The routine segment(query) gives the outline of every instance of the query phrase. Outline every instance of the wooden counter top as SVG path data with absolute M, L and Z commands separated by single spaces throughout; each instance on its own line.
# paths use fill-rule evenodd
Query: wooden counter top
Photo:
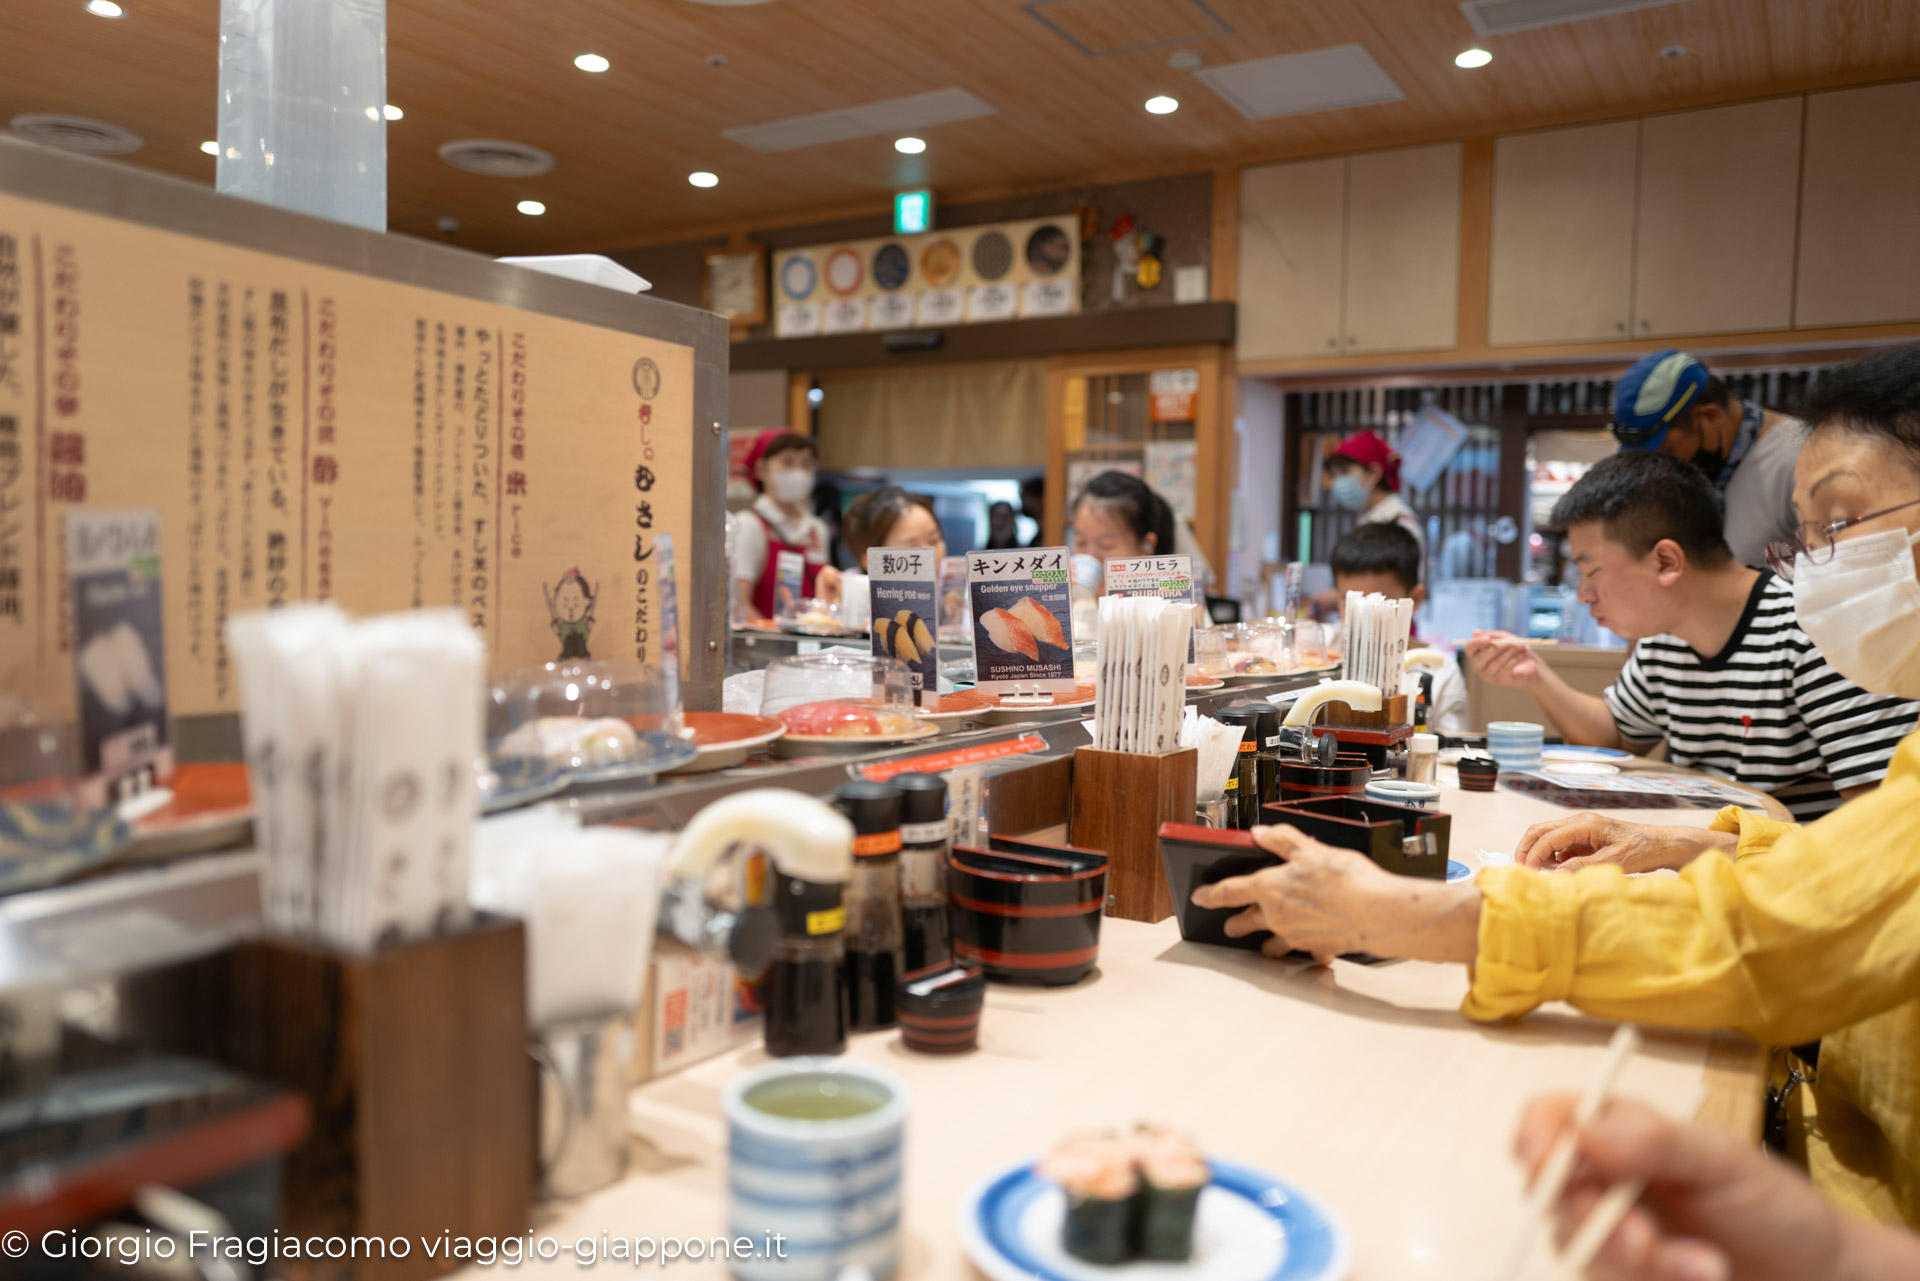
M 1542 1091 L 1583 1089 L 1601 1062 L 1611 1027 L 1555 1005 L 1511 1026 L 1472 1025 L 1456 1012 L 1468 985 L 1464 967 L 1403 961 L 1370 967 L 1340 961 L 1331 968 L 1182 943 L 1173 920 L 1150 925 L 1106 919 L 1097 973 L 1070 989 L 989 986 L 979 1051 L 952 1059 L 911 1054 L 892 1030 L 853 1037 L 848 1053 L 901 1074 L 914 1094 L 907 1134 L 907 1193 L 902 1278 L 975 1278 L 957 1243 L 956 1217 L 969 1189 L 994 1170 L 1042 1151 L 1066 1131 L 1159 1119 L 1190 1132 L 1207 1152 L 1291 1180 L 1332 1207 L 1354 1236 L 1356 1281 L 1444 1278 L 1482 1281 L 1521 1214 L 1521 1176 L 1509 1148 L 1524 1103 Z M 725 1231 L 725 1130 L 719 1096 L 729 1078 L 766 1058 L 758 1045 L 710 1060 L 636 1090 L 631 1102 L 632 1166 L 624 1181 L 578 1201 L 540 1207 L 533 1233 L 568 1241 L 587 1234 L 714 1236 Z M 1652 1031 L 1617 1089 L 1678 1116 L 1706 1094 L 1710 1116 L 1757 1135 L 1759 1051 L 1737 1035 Z M 1504 854 L 1530 822 L 1563 810 L 1514 793 L 1468 794 L 1447 784 L 1443 804 L 1455 817 L 1452 857 L 1475 865 L 1482 849 Z M 516 1270 L 522 1278 L 580 1275 L 566 1253 Z M 1636 811 L 1638 821 L 1705 825 L 1711 811 Z M 680 1263 L 676 1276 L 723 1276 L 723 1264 Z

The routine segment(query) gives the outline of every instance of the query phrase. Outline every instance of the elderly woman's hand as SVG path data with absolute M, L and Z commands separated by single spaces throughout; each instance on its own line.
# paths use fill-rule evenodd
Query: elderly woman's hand
M 1515 852 L 1515 862 L 1526 867 L 1572 869 L 1606 863 L 1616 864 L 1629 873 L 1683 867 L 1706 848 L 1718 848 L 1731 855 L 1738 837 L 1694 827 L 1667 827 L 1638 824 L 1587 812 L 1536 823 L 1525 832 Z
M 1367 925 L 1378 918 L 1372 908 L 1383 896 L 1391 896 L 1396 879 L 1359 853 L 1330 847 L 1287 826 L 1254 827 L 1251 834 L 1260 847 L 1283 858 L 1283 864 L 1244 876 L 1229 878 L 1195 890 L 1192 901 L 1203 908 L 1245 908 L 1226 922 L 1225 931 L 1232 938 L 1267 930 L 1275 935 L 1262 946 L 1266 955 L 1281 956 L 1294 949 L 1309 951 L 1323 965 L 1342 953 L 1369 950 L 1373 942 Z

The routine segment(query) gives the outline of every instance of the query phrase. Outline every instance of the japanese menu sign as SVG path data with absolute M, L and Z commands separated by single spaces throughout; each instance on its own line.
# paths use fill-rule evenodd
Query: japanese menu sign
M 1070 555 L 1064 547 L 975 552 L 967 556 L 977 688 L 983 693 L 1009 695 L 1070 692 L 1075 686 L 1071 636 Z
M 354 614 L 454 605 L 485 640 L 496 671 L 564 658 L 662 659 L 663 608 L 655 562 L 661 534 L 690 538 L 694 354 L 691 348 L 0 193 L 0 692 L 26 696 L 75 687 L 68 674 L 85 639 L 74 635 L 73 568 L 61 531 L 69 515 L 102 509 L 151 508 L 168 555 L 161 595 L 165 635 L 148 644 L 175 716 L 233 710 L 238 702 L 224 625 L 231 614 L 301 600 L 335 600 Z
M 65 542 L 72 624 L 83 771 L 113 780 L 143 770 L 163 778 L 170 770 L 161 591 L 159 519 L 153 511 L 74 510 L 66 514 Z
M 1191 573 L 1191 556 L 1155 556 L 1109 560 L 1105 564 L 1105 594 L 1117 596 L 1154 596 L 1173 601 L 1192 604 L 1200 604 Z M 1194 660 L 1194 642 L 1190 632 L 1187 662 L 1190 667 Z
M 936 645 L 939 559 L 930 548 L 873 548 L 866 553 L 871 605 L 872 654 L 901 660 L 909 669 L 916 706 L 938 702 L 938 654 Z

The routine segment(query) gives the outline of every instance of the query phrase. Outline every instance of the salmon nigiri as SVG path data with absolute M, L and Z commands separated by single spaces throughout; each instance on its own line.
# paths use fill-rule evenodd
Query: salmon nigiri
M 995 609 L 982 616 L 981 622 L 989 641 L 997 648 L 1007 653 L 1019 653 L 1037 662 L 1039 657 L 1038 647 L 1034 634 L 1020 616 L 1006 609 Z
M 1007 611 L 1024 623 L 1035 639 L 1057 649 L 1066 649 L 1066 640 L 1057 617 L 1042 604 L 1030 597 L 1023 597 Z

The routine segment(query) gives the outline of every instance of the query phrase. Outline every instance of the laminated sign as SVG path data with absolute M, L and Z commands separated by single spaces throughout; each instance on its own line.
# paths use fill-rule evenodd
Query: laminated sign
M 1075 683 L 1072 653 L 1069 552 L 1063 547 L 976 552 L 967 557 L 977 688 L 987 694 L 1047 694 L 1072 691 Z
M 155 511 L 70 510 L 66 515 L 66 554 L 84 771 L 110 781 L 145 771 L 162 778 L 171 772 L 166 692 L 160 564 L 160 519 Z
M 1107 595 L 1127 597 L 1134 596 L 1150 596 L 1187 604 L 1202 604 L 1191 571 L 1191 557 L 1182 555 L 1116 559 L 1105 561 L 1105 590 Z M 1186 664 L 1190 667 L 1194 660 L 1193 641 L 1190 632 Z
M 936 642 L 938 626 L 939 560 L 930 548 L 871 548 L 866 555 L 871 605 L 873 655 L 896 658 L 909 669 L 916 706 L 937 703 L 938 657 Z

